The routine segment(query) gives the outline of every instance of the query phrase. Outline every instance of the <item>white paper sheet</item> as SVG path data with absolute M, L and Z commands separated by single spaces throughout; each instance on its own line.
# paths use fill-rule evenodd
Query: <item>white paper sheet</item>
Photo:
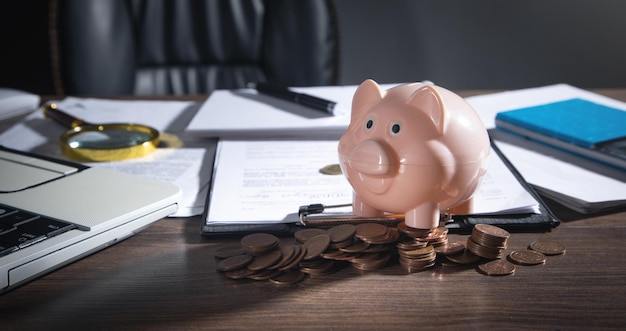
M 215 90 L 188 125 L 186 132 L 196 136 L 243 139 L 248 138 L 258 138 L 273 139 L 281 137 L 287 138 L 320 137 L 326 139 L 338 139 L 348 126 L 350 122 L 350 112 L 352 101 L 352 97 L 358 85 L 332 86 L 297 88 L 293 88 L 294 91 L 308 94 L 336 102 L 334 116 L 290 102 L 259 94 L 251 89 L 229 90 Z M 387 89 L 398 84 L 383 84 L 380 88 Z

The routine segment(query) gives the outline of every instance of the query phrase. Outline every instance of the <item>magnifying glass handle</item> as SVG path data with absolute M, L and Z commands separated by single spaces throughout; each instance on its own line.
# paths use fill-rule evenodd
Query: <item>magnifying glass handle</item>
M 66 127 L 74 128 L 81 125 L 87 125 L 88 123 L 80 119 L 76 118 L 71 115 L 64 112 L 58 109 L 56 103 L 51 103 L 45 106 L 43 110 L 46 117 L 49 118 Z

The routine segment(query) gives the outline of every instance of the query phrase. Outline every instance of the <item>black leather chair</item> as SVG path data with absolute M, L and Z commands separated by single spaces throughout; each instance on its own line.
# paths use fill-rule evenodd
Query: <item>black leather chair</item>
M 215 89 L 244 87 L 248 81 L 267 81 L 286 86 L 332 85 L 337 83 L 339 42 L 336 13 L 333 0 L 60 0 L 53 0 L 50 11 L 51 41 L 55 87 L 57 94 L 86 95 L 171 95 L 208 93 Z

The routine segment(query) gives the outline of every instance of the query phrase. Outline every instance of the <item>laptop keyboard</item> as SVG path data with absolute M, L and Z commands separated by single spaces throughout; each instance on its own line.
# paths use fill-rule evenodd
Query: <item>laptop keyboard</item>
M 0 256 L 6 255 L 42 241 L 49 238 L 76 228 L 74 224 L 53 219 L 5 205 L 0 204 Z

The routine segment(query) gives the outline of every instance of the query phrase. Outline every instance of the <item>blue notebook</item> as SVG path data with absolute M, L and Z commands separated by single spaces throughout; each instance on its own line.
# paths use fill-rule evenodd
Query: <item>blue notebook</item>
M 529 138 L 615 166 L 626 169 L 626 111 L 581 99 L 571 99 L 562 101 L 525 108 L 501 112 L 496 115 L 496 126 L 501 129 L 522 135 Z

